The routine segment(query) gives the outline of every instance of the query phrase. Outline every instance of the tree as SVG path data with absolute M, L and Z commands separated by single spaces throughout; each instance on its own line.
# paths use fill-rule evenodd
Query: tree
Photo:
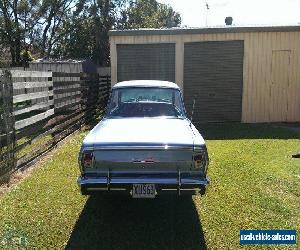
M 116 28 L 120 29 L 143 28 L 152 28 L 175 27 L 181 24 L 181 20 L 180 15 L 173 10 L 170 6 L 159 3 L 155 0 L 43 0 L 0 0 L 0 36 L 1 48 L 9 48 L 12 65 L 21 65 L 24 60 L 22 60 L 21 52 L 26 55 L 29 55 L 28 47 L 33 50 L 33 54 L 43 58 L 55 57 L 56 58 L 91 59 L 98 65 L 109 65 L 109 43 L 108 30 Z
M 99 65 L 105 65 L 109 64 L 109 42 L 108 31 L 114 27 L 117 23 L 119 10 L 124 7 L 125 0 L 86 0 L 79 3 L 70 23 L 66 23 L 63 29 L 69 30 L 68 35 L 61 39 L 54 52 L 54 56 L 59 57 L 75 58 L 78 59 L 89 58 Z
M 61 28 L 69 21 L 72 10 L 76 6 L 77 1 L 71 0 L 43 0 L 40 10 L 41 16 L 44 22 L 40 24 L 38 28 L 42 31 L 40 39 L 41 57 L 50 57 L 53 47 L 57 43 L 68 33 L 68 30 Z
M 12 1 L 5 0 L 1 1 L 0 0 L 1 20 L 1 29 L 0 27 L 1 34 L 1 38 L 2 42 L 8 46 L 9 46 L 13 66 L 14 65 L 19 64 L 21 60 L 20 56 L 21 48 L 21 29 L 18 16 L 18 9 L 17 2 L 16 0 Z
M 21 53 L 22 49 L 26 49 L 28 44 L 32 45 L 36 45 L 39 49 L 42 57 L 50 55 L 54 44 L 65 34 L 59 30 L 63 24 L 67 19 L 77 1 L 73 0 L 0 0 L 0 39 L 4 44 L 10 48 L 11 60 L 12 64 L 17 66 L 22 64 Z
M 121 29 L 142 28 L 150 28 L 175 27 L 181 24 L 181 20 L 180 15 L 173 10 L 170 6 L 158 3 L 156 0 L 140 0 L 136 1 L 126 0 L 86 0 L 77 5 L 78 9 L 75 13 L 82 13 L 79 15 L 75 14 L 70 23 L 67 23 L 65 28 L 71 32 L 61 40 L 56 48 L 54 55 L 57 57 L 76 58 L 81 59 L 86 58 L 90 58 L 99 65 L 109 65 L 109 43 L 108 30 L 115 28 Z
M 121 13 L 121 17 L 118 23 L 118 28 L 123 29 L 153 28 L 165 28 L 178 27 L 181 23 L 181 19 L 180 14 L 176 12 L 168 5 L 163 4 L 159 3 L 155 0 L 138 0 L 136 1 L 131 1 L 129 5 L 128 9 L 127 9 Z

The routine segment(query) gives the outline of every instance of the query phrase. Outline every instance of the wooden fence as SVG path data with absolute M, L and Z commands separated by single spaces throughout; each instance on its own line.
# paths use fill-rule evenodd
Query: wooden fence
M 52 148 L 61 140 L 78 129 L 87 122 L 96 120 L 101 114 L 108 98 L 110 86 L 110 77 L 96 74 L 49 72 L 27 71 L 3 71 L 0 80 L 0 107 L 1 113 L 0 144 L 1 148 L 0 153 L 0 182 L 8 178 L 12 172 L 18 169 L 26 167 L 33 163 Z

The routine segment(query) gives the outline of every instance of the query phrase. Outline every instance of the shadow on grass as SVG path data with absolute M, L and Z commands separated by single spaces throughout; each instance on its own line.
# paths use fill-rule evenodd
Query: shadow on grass
M 206 140 L 217 140 L 240 139 L 295 139 L 300 138 L 300 134 L 292 130 L 290 124 L 252 124 L 230 123 L 212 123 L 210 124 L 195 124 L 199 131 Z
M 67 245 L 66 249 L 163 249 L 206 249 L 206 245 L 202 228 L 201 223 L 192 199 L 189 196 L 182 199 L 175 197 L 163 197 L 152 200 L 136 200 L 125 197 L 109 197 L 91 196 L 87 201 L 83 210 L 74 228 Z

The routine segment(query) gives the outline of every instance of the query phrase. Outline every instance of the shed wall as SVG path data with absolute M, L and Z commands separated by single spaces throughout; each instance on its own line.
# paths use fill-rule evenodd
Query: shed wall
M 244 40 L 243 90 L 242 111 L 242 122 L 247 122 L 251 123 L 260 122 L 293 122 L 300 121 L 300 32 L 294 32 L 255 32 L 233 33 L 197 34 L 163 35 L 116 36 L 111 36 L 111 52 L 112 84 L 117 83 L 117 57 L 116 44 L 172 43 L 176 43 L 175 68 L 175 81 L 183 90 L 184 68 L 184 42 Z M 289 67 L 281 67 L 278 63 L 281 59 L 289 62 Z M 288 59 L 286 53 L 276 53 L 280 51 L 288 51 Z M 282 107 L 279 116 L 277 107 Z

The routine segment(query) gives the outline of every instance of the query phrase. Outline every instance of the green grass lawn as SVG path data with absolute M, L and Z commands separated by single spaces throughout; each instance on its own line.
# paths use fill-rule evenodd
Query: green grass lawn
M 122 197 L 103 198 L 99 197 L 82 197 L 75 183 L 78 175 L 77 156 L 81 142 L 87 132 L 76 133 L 69 142 L 64 144 L 42 167 L 35 170 L 31 176 L 27 178 L 0 199 L 0 248 L 10 245 L 14 248 L 20 246 L 19 240 L 25 240 L 28 248 L 49 249 L 56 248 L 85 249 L 90 248 L 139 249 L 143 248 L 152 249 L 235 249 L 239 248 L 239 229 L 298 229 L 298 245 L 291 247 L 294 249 L 299 248 L 300 216 L 300 159 L 292 159 L 291 155 L 300 150 L 300 136 L 284 128 L 276 128 L 266 125 L 228 125 L 207 125 L 199 127 L 207 141 L 210 158 L 209 175 L 212 181 L 206 196 L 189 199 L 178 199 L 174 197 L 165 197 L 152 200 L 134 200 Z M 290 248 L 286 246 L 276 247 L 281 249 Z M 253 249 L 257 247 L 247 247 Z

